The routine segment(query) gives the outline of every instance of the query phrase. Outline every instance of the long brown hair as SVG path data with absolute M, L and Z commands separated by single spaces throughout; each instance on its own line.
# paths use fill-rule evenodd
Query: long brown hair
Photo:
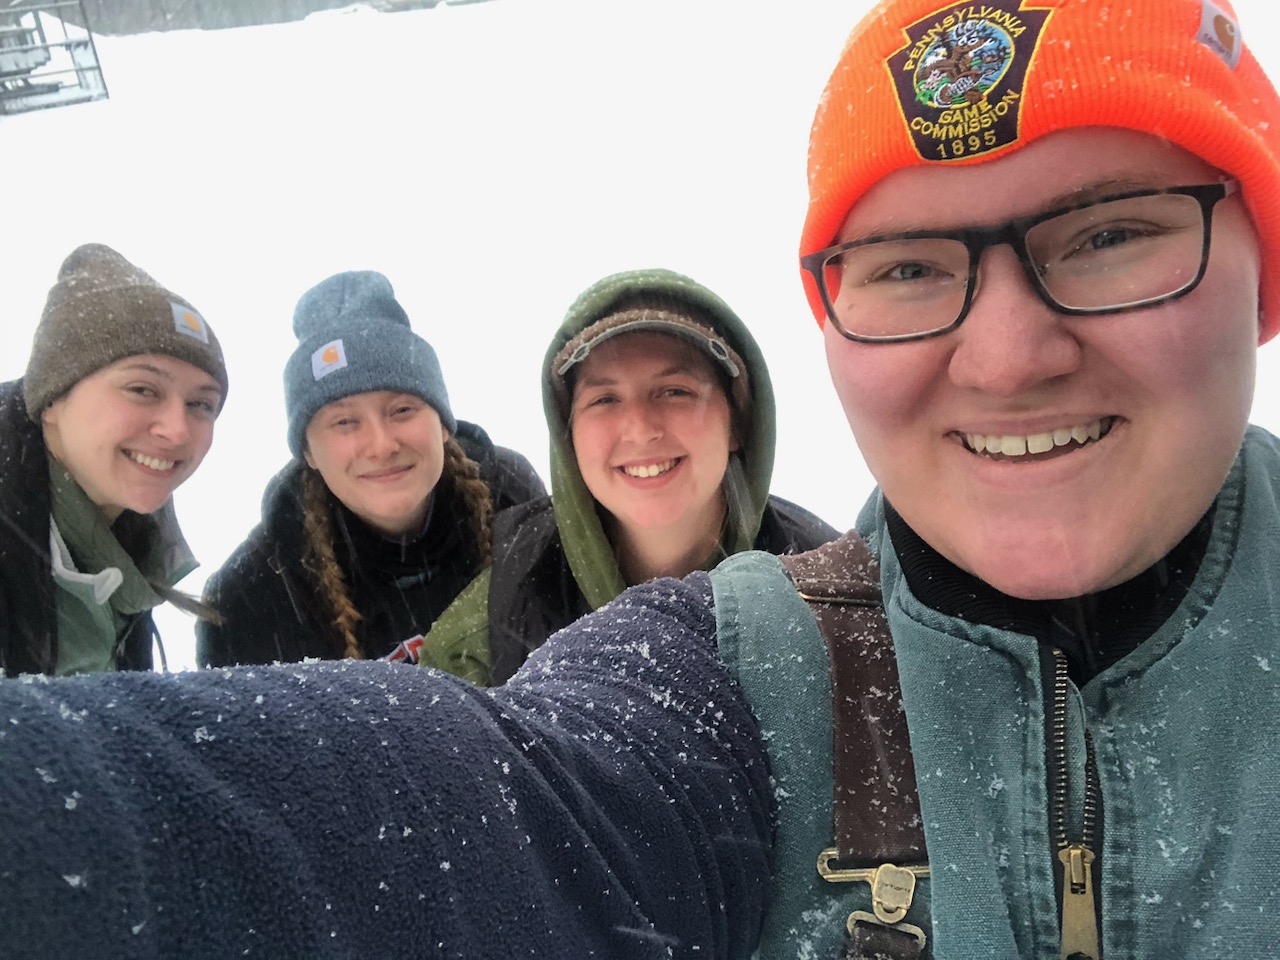
M 147 543 L 154 523 L 150 515 L 124 510 L 111 525 L 111 532 L 129 557 L 137 561 L 148 550 Z M 173 587 L 157 577 L 144 574 L 144 579 L 153 592 L 164 601 L 190 615 L 220 625 L 224 622 L 218 611 L 203 599 Z
M 302 561 L 305 569 L 315 577 L 319 595 L 327 620 L 336 631 L 342 646 L 342 658 L 361 659 L 364 655 L 356 630 L 363 617 L 352 601 L 345 572 L 338 561 L 335 549 L 335 498 L 316 469 L 308 467 L 303 470 L 302 491 L 304 542 Z M 489 488 L 480 476 L 479 467 L 450 436 L 444 443 L 444 460 L 442 474 L 435 490 L 453 488 L 466 512 L 474 541 L 477 572 L 489 564 L 491 555 L 491 526 L 493 507 Z

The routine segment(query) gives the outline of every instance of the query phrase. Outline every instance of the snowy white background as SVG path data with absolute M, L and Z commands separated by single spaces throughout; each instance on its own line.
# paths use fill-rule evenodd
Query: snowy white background
M 335 12 L 280 26 L 96 38 L 110 100 L 0 119 L 0 281 L 4 294 L 0 380 L 21 376 L 44 298 L 66 253 L 84 241 L 107 242 L 198 307 L 214 327 L 226 352 L 232 386 L 212 450 L 199 472 L 177 493 L 179 517 L 203 567 L 180 585 L 195 593 L 256 522 L 264 483 L 287 460 L 281 372 L 292 347 L 291 308 L 306 287 L 341 269 L 378 269 L 390 278 L 417 331 L 440 355 L 455 415 L 482 424 L 498 443 L 521 450 L 547 477 L 547 447 L 537 379 L 543 350 L 575 294 L 607 272 L 660 265 L 686 273 L 718 292 L 749 324 L 769 359 L 780 416 L 774 490 L 847 529 L 871 486 L 828 381 L 819 336 L 801 290 L 795 251 L 805 205 L 804 161 L 808 128 L 821 88 L 866 0 L 796 0 L 769 4 L 727 0 L 492 0 L 486 3 L 402 13 Z M 1266 31 L 1270 0 L 1236 0 L 1243 31 L 1273 77 L 1280 77 L 1280 44 Z M 1279 346 L 1262 350 L 1255 421 L 1280 431 Z M 164 607 L 157 615 L 172 668 L 194 663 L 191 620 Z

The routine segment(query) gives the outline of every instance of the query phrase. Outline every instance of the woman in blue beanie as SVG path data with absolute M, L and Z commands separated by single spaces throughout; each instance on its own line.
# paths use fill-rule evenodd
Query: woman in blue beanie
M 385 658 L 418 662 L 422 634 L 488 561 L 493 511 L 543 494 L 543 484 L 525 457 L 493 445 L 481 427 L 454 419 L 434 349 L 414 332 L 386 277 L 369 270 L 333 275 L 303 294 L 296 307 L 293 324 L 299 343 L 284 372 L 289 447 L 295 459 L 271 481 L 264 496 L 262 521 L 206 586 L 206 601 L 221 613 L 222 624 L 202 621 L 197 630 L 197 659 L 202 666 L 298 661 L 307 658 Z M 483 674 L 461 661 L 433 664 L 479 681 Z

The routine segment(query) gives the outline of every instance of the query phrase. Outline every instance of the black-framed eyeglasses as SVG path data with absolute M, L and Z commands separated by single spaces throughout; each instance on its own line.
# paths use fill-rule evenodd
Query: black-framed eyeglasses
M 1009 221 L 1003 225 L 948 231 L 916 231 L 871 237 L 836 245 L 803 257 L 801 263 L 815 278 L 830 321 L 847 339 L 863 342 L 900 342 L 938 336 L 957 328 L 967 316 L 974 298 L 982 253 L 989 247 L 1007 243 L 1015 250 L 1031 285 L 1043 301 L 1060 312 L 1073 315 L 1109 314 L 1148 307 L 1186 295 L 1203 279 L 1208 260 L 1214 204 L 1239 190 L 1238 180 L 1133 191 Z

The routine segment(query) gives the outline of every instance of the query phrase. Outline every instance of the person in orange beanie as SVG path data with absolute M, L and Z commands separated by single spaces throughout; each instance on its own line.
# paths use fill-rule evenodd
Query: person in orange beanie
M 933 0 L 881 2 L 854 30 L 829 81 L 810 134 L 808 210 L 799 247 L 808 299 L 823 330 L 829 369 L 857 443 L 878 484 L 856 527 L 876 559 L 914 762 L 886 802 L 897 803 L 914 773 L 921 829 L 888 848 L 862 842 L 835 817 L 842 868 L 898 864 L 879 879 L 921 876 L 929 908 L 902 890 L 849 916 L 848 938 L 898 956 L 924 928 L 936 956 L 1249 956 L 1275 950 L 1264 922 L 1280 890 L 1257 866 L 1279 849 L 1275 804 L 1255 800 L 1275 765 L 1265 746 L 1280 720 L 1269 670 L 1277 649 L 1276 438 L 1248 424 L 1258 346 L 1280 330 L 1280 99 L 1243 40 L 1230 4 L 1202 0 L 1054 0 L 945 6 Z M 1228 932 L 1197 905 L 1236 898 L 1251 918 Z M 857 771 L 845 780 L 846 799 L 864 823 L 878 810 Z M 879 729 L 867 710 L 858 734 Z
M 503 688 L 479 692 L 435 673 L 317 666 L 209 678 L 101 679 L 33 691 L 0 685 L 0 711 L 12 720 L 0 742 L 0 861 L 24 881 L 0 896 L 0 925 L 49 955 L 74 956 L 76 946 L 153 944 L 205 956 L 293 949 L 330 955 L 372 944 L 386 955 L 946 959 L 1262 957 L 1276 955 L 1280 702 L 1280 440 L 1248 424 L 1258 344 L 1276 332 L 1275 254 L 1280 99 L 1244 45 L 1231 7 L 1206 0 L 1018 0 L 944 6 L 936 0 L 887 0 L 854 28 L 813 123 L 801 263 L 837 393 L 878 486 L 847 536 L 795 558 L 740 552 L 710 571 L 638 586 L 547 640 Z M 97 749 L 124 728 L 149 765 L 96 764 Z M 60 805 L 72 786 L 83 796 L 110 788 L 112 816 L 85 817 Z M 152 790 L 137 770 L 181 779 L 182 791 Z M 156 856 L 160 838 L 193 856 Z M 68 733 L 59 710 L 88 718 Z M 97 875 L 124 877 L 102 894 Z

